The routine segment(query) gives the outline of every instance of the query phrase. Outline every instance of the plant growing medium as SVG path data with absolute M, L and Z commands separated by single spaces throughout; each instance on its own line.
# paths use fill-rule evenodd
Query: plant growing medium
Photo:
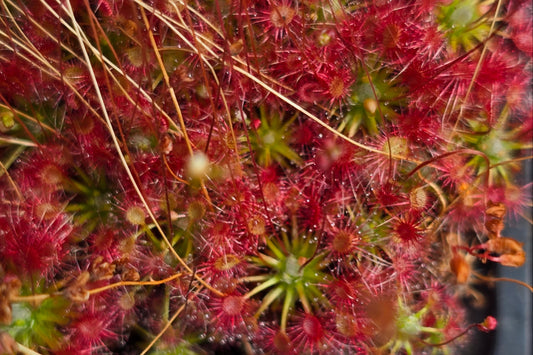
M 516 178 L 523 161 L 531 158 L 533 131 L 531 70 L 533 52 L 531 0 L 240 0 L 189 1 L 171 0 L 2 0 L 0 6 L 0 353 L 47 354 L 205 354 L 238 352 L 250 354 L 459 354 L 476 331 L 494 331 L 498 318 L 473 312 L 474 323 L 467 322 L 465 298 L 484 303 L 476 284 L 512 281 L 478 271 L 483 263 L 498 263 L 506 267 L 521 267 L 527 258 L 520 242 L 503 231 L 505 222 L 530 217 L 531 185 L 520 185 Z

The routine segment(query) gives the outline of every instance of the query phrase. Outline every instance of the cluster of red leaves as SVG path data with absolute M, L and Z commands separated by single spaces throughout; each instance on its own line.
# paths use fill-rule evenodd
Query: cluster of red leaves
M 529 200 L 528 187 L 517 186 L 513 178 L 520 168 L 515 161 L 528 154 L 533 125 L 530 68 L 533 53 L 531 39 L 531 1 L 382 1 L 294 1 L 286 0 L 190 2 L 89 0 L 9 2 L 3 4 L 0 32 L 0 280 L 21 279 L 21 294 L 0 298 L 7 315 L 18 302 L 36 302 L 31 314 L 12 311 L 18 323 L 54 328 L 47 338 L 4 323 L 15 341 L 47 353 L 138 353 L 159 333 L 159 353 L 240 346 L 251 351 L 278 353 L 374 353 L 379 350 L 420 352 L 454 337 L 464 325 L 459 290 L 469 279 L 471 265 L 457 251 L 463 249 L 483 261 L 490 260 L 513 266 L 523 263 L 521 246 L 514 239 L 492 234 L 485 222 L 491 203 L 504 205 L 517 216 Z M 53 321 L 32 297 L 61 298 L 63 322 Z M 466 239 L 473 231 L 481 241 Z

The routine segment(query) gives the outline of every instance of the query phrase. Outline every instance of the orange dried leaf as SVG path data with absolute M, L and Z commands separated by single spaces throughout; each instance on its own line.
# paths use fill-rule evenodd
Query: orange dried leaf
M 492 239 L 485 243 L 487 250 L 492 253 L 496 253 L 500 255 L 499 260 L 501 264 L 505 266 L 509 266 L 518 267 L 524 264 L 526 255 L 522 247 L 523 243 L 521 243 L 512 238 L 502 237 L 498 238 Z
M 518 267 L 522 266 L 525 262 L 526 256 L 525 252 L 520 252 L 522 253 L 512 254 L 506 254 L 501 256 L 500 259 L 500 263 L 505 266 Z
M 497 204 L 489 203 L 489 207 L 486 209 L 485 213 L 488 217 L 489 216 L 501 219 L 503 218 L 506 212 L 506 206 L 500 203 Z
M 503 218 L 506 212 L 506 208 L 502 203 L 495 204 L 490 202 L 488 207 L 485 212 L 486 217 L 485 224 L 488 233 L 488 237 L 491 239 L 499 238 L 501 232 L 504 228 Z
M 450 261 L 450 268 L 456 277 L 458 283 L 462 284 L 466 283 L 469 277 L 471 272 L 471 268 L 467 261 L 466 261 L 464 257 L 456 253 Z

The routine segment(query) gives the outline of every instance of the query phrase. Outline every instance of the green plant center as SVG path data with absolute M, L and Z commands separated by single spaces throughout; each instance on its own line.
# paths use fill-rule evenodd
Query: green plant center
M 300 266 L 296 257 L 292 255 L 289 255 L 286 260 L 285 267 L 282 273 L 282 278 L 285 282 L 290 283 L 298 279 L 302 276 L 302 274 L 300 270 Z

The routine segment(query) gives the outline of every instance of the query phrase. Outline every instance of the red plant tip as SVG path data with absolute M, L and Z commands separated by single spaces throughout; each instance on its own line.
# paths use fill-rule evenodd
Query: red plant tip
M 46 220 L 35 214 L 30 205 L 26 207 L 11 211 L 6 209 L 6 213 L 0 215 L 0 258 L 5 265 L 9 265 L 18 276 L 29 276 L 34 273 L 43 276 L 48 276 L 60 263 L 66 252 L 64 246 L 73 229 L 70 217 L 63 213 L 58 213 Z
M 106 339 L 114 339 L 119 338 L 117 334 L 110 330 L 110 324 L 112 323 L 114 314 L 96 313 L 87 311 L 80 316 L 76 322 L 72 324 L 71 328 L 73 333 L 72 336 L 76 339 L 77 345 L 83 348 L 101 347 L 104 343 Z
M 329 84 L 328 90 L 333 99 L 340 99 L 346 95 L 348 91 L 348 89 L 346 85 L 344 79 L 339 76 L 335 76 L 331 81 Z
M 308 336 L 313 339 L 317 339 L 317 340 L 321 338 L 323 333 L 323 329 L 318 318 L 312 315 L 306 315 L 305 319 L 303 321 L 302 326 L 303 330 L 306 334 Z
M 242 297 L 236 296 L 229 296 L 224 299 L 222 306 L 222 310 L 228 315 L 235 316 L 240 314 L 242 310 L 244 304 L 244 300 Z
M 272 344 L 274 348 L 274 350 L 279 351 L 279 353 L 291 353 L 292 347 L 292 346 L 291 342 L 289 338 L 284 332 L 280 331 L 278 331 L 274 336 L 272 340 Z
M 400 220 L 396 225 L 394 229 L 398 238 L 404 243 L 411 243 L 419 241 L 422 237 L 421 232 L 417 226 L 416 222 L 408 220 Z
M 358 323 L 355 315 L 346 312 L 336 313 L 335 320 L 335 325 L 338 332 L 343 336 L 348 338 L 352 338 L 357 336 L 361 331 L 360 327 Z
M 270 15 L 270 19 L 273 26 L 279 28 L 283 28 L 289 24 L 295 16 L 296 12 L 294 9 L 286 5 L 282 4 L 273 8 Z
M 335 234 L 331 243 L 331 247 L 334 252 L 341 255 L 345 255 L 351 252 L 353 248 L 356 236 L 351 233 L 347 231 L 340 231 Z
M 261 120 L 257 119 L 253 119 L 255 120 L 252 120 L 251 125 L 253 129 L 257 130 L 261 125 Z
M 256 215 L 251 217 L 248 221 L 248 229 L 251 234 L 260 236 L 265 234 L 266 231 L 265 226 L 266 228 L 266 223 L 264 219 L 260 216 Z
M 331 336 L 327 330 L 328 324 L 325 319 L 321 319 L 307 312 L 305 315 L 300 315 L 295 317 L 296 323 L 289 329 L 287 333 L 296 350 L 302 353 L 329 353 L 326 349 L 331 350 L 330 345 Z
M 229 336 L 251 332 L 255 332 L 257 329 L 257 322 L 253 319 L 252 315 L 255 309 L 254 304 L 241 295 L 235 294 L 218 298 L 212 300 L 211 309 L 214 313 L 214 323 L 217 330 L 221 336 Z M 229 280 L 230 284 L 233 281 Z
M 233 292 L 237 289 L 238 283 L 239 282 L 235 279 L 230 277 L 218 277 L 213 283 L 213 287 L 223 294 L 229 294 Z
M 241 260 L 238 256 L 231 254 L 224 255 L 216 259 L 214 263 L 214 267 L 219 271 L 225 271 L 230 270 L 241 262 Z
M 52 164 L 50 164 L 43 167 L 40 174 L 43 183 L 49 185 L 58 185 L 62 183 L 64 178 L 64 176 L 60 169 L 56 166 Z
M 483 322 L 482 323 L 478 323 L 477 326 L 478 329 L 484 332 L 489 332 L 493 330 L 497 327 L 497 319 L 492 316 L 487 316 Z

